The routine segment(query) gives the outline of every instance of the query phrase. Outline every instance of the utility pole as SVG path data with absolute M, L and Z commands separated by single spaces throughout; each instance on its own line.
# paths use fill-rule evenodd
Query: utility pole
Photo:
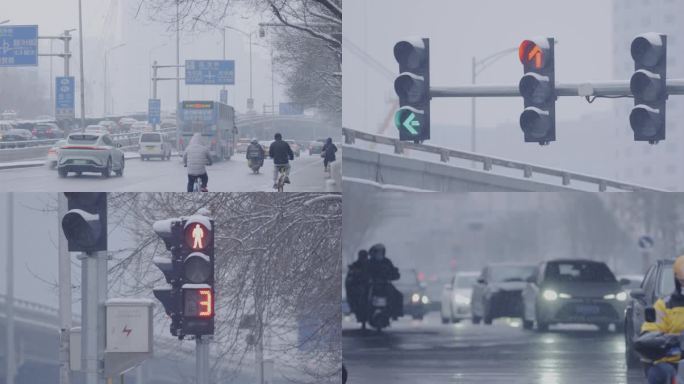
M 180 115 L 179 111 L 180 99 L 180 38 L 179 34 L 180 32 L 180 20 L 179 22 L 180 15 L 179 4 L 180 0 L 176 0 L 176 55 L 176 118 L 177 122 L 176 127 L 177 130 L 176 135 L 176 148 L 180 149 L 180 142 L 181 138 L 180 129 Z
M 7 207 L 6 211 L 7 227 L 6 253 L 7 257 L 6 282 L 6 313 L 7 317 L 6 330 L 6 346 L 5 350 L 6 362 L 6 374 L 5 383 L 10 384 L 15 383 L 16 369 L 15 332 L 14 315 L 14 257 L 13 253 L 14 231 L 14 193 L 12 192 L 6 194 Z
M 198 335 L 195 340 L 196 340 L 196 372 L 197 384 L 209 384 L 209 347 L 210 343 L 209 336 L 204 336 Z
M 70 255 L 67 248 L 67 241 L 61 228 L 61 220 L 67 211 L 67 201 L 66 196 L 62 193 L 58 193 L 58 234 L 59 292 L 60 341 L 59 353 L 60 369 L 60 384 L 71 384 L 69 340 L 69 336 L 72 325 L 71 284 L 71 264 Z
M 81 128 L 83 132 L 85 129 L 85 109 L 84 86 L 84 77 L 83 42 L 83 34 L 82 11 L 82 2 L 83 1 L 79 0 L 79 35 L 80 73 L 80 104 L 81 112 L 80 110 Z
M 79 257 L 82 267 L 82 360 L 82 366 L 86 379 L 86 384 L 101 384 L 105 382 L 101 374 L 100 363 L 104 357 L 105 333 L 105 304 L 107 292 L 107 251 L 99 251 L 89 254 L 84 252 Z

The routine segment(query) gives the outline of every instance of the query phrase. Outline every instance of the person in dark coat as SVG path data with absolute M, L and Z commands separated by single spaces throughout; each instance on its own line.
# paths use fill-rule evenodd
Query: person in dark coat
M 327 138 L 322 150 L 322 156 L 324 159 L 324 169 L 326 172 L 329 171 L 329 164 L 335 161 L 336 159 L 335 153 L 337 152 L 337 148 L 332 141 L 332 138 Z
M 345 280 L 345 286 L 347 294 L 347 298 L 351 312 L 355 314 L 358 322 L 365 323 L 366 319 L 365 312 L 365 303 L 369 281 L 368 266 L 368 252 L 365 250 L 360 250 L 356 261 L 349 265 L 347 276 Z
M 369 250 L 370 259 L 368 263 L 368 272 L 371 279 L 390 282 L 401 279 L 399 271 L 385 255 L 386 253 L 386 249 L 384 245 L 379 243 L 372 246 Z M 393 316 L 396 320 L 399 317 L 403 316 L 403 294 L 392 285 L 390 283 L 390 300 Z
M 294 154 L 288 143 L 282 139 L 282 135 L 280 133 L 276 133 L 274 137 L 275 141 L 271 143 L 269 150 L 269 157 L 273 159 L 274 165 L 274 172 L 273 177 L 274 185 L 274 189 L 277 188 L 277 181 L 280 167 L 284 167 L 286 175 L 285 179 L 285 183 L 290 184 L 289 176 L 290 166 L 289 161 L 294 161 Z

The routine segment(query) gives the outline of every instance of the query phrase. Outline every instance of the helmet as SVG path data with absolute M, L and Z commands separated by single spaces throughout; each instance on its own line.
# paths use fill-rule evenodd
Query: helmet
M 282 139 L 282 135 L 280 133 L 276 133 L 274 136 L 275 141 L 276 140 L 280 140 Z
M 358 259 L 361 260 L 367 260 L 368 258 L 368 251 L 362 249 L 358 251 Z
M 371 257 L 378 260 L 382 260 L 384 258 L 386 251 L 385 247 L 382 243 L 378 243 L 374 245 L 369 249 L 369 253 Z
M 252 138 L 251 143 L 254 144 L 258 144 L 258 139 L 256 138 Z

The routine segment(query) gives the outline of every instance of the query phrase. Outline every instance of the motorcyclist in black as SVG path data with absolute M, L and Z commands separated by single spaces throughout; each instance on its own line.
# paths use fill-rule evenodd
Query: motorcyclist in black
M 348 266 L 348 272 L 345 281 L 345 286 L 350 310 L 355 314 L 357 321 L 362 323 L 362 327 L 365 328 L 366 316 L 365 303 L 369 279 L 368 266 L 368 252 L 365 250 L 359 250 L 357 260 Z
M 379 243 L 372 246 L 369 251 L 370 260 L 368 266 L 368 271 L 372 280 L 385 281 L 389 282 L 401 279 L 399 271 L 387 257 L 385 257 L 386 251 L 385 246 Z M 403 295 L 391 284 L 389 284 L 390 288 L 389 300 L 390 306 L 390 310 L 392 314 L 392 318 L 396 320 L 399 317 L 403 316 Z

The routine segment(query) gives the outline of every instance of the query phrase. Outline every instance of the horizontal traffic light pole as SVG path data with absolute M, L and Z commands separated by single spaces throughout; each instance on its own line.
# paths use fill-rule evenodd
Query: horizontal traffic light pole
M 591 82 L 556 84 L 556 96 L 607 97 L 632 96 L 629 79 L 621 81 Z M 463 85 L 465 86 L 445 87 L 430 87 L 430 96 L 433 98 L 446 98 L 463 97 L 467 98 L 478 97 L 521 97 L 518 85 L 505 86 L 499 85 Z M 670 79 L 667 83 L 667 93 L 670 95 L 684 95 L 684 79 Z

